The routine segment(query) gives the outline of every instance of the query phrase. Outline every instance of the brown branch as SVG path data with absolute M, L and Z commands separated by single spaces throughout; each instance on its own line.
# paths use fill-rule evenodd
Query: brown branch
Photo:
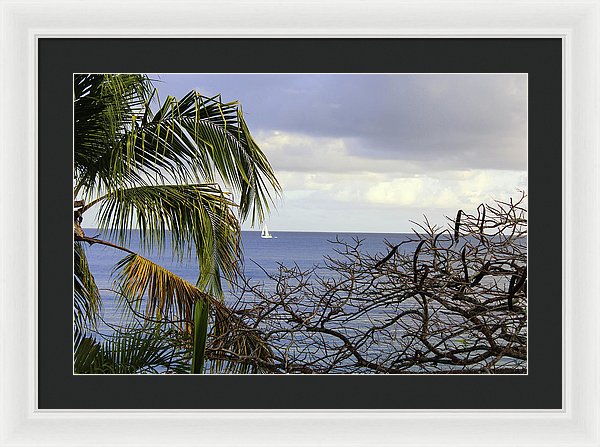
M 98 244 L 107 246 L 121 250 L 131 254 L 138 254 L 125 247 L 120 246 L 110 242 L 95 238 L 92 238 L 75 234 L 73 239 L 76 241 L 86 242 L 90 244 L 90 246 L 94 244 Z

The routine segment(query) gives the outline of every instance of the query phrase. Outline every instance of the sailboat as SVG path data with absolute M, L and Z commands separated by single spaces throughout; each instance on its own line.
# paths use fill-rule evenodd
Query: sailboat
M 269 239 L 273 237 L 269 232 L 267 225 L 265 224 L 263 227 L 261 234 L 261 238 Z

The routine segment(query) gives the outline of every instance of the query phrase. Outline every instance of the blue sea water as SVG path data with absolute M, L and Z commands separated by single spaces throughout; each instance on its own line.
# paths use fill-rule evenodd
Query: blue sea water
M 360 252 L 380 259 L 390 251 L 389 244 L 395 245 L 410 239 L 414 241 L 417 237 L 413 234 L 353 233 L 297 232 L 272 232 L 273 239 L 262 239 L 259 231 L 243 231 L 242 235 L 244 276 L 254 284 L 262 284 L 267 291 L 273 291 L 276 284 L 274 280 L 269 279 L 269 275 L 276 275 L 280 266 L 295 267 L 305 270 L 317 267 L 318 273 L 324 274 L 325 257 L 338 258 L 343 255 L 338 254 L 335 249 L 341 247 L 333 242 L 339 240 L 353 245 L 360 240 Z M 127 253 L 111 247 L 96 244 L 85 247 L 90 268 L 100 289 L 103 303 L 101 321 L 97 328 L 99 336 L 112 334 L 114 325 L 126 325 L 130 314 L 119 307 L 119 301 L 111 290 L 114 281 L 113 270 L 115 266 Z M 193 260 L 179 262 L 172 257 L 170 246 L 167 244 L 162 254 L 155 251 L 146 252 L 142 249 L 138 231 L 133 230 L 129 241 L 124 246 L 150 259 L 191 283 L 195 284 L 198 277 L 198 264 Z M 384 309 L 376 310 L 355 320 L 358 325 L 371 325 L 380 317 L 384 320 L 389 317 Z M 224 283 L 226 304 L 244 307 L 244 302 L 238 302 L 238 294 Z M 94 229 L 85 229 L 86 235 L 117 243 L 111 236 Z M 384 343 L 373 345 L 371 355 L 386 355 L 391 345 Z M 398 252 L 412 253 L 416 249 L 417 242 L 402 244 Z M 511 359 L 501 359 L 496 366 L 502 366 Z M 246 294 L 243 299 L 252 300 L 251 294 Z
M 272 232 L 273 239 L 262 239 L 259 231 L 242 231 L 243 259 L 244 275 L 254 283 L 262 283 L 268 290 L 270 283 L 268 274 L 276 274 L 280 264 L 290 267 L 297 265 L 301 270 L 323 266 L 325 256 L 338 257 L 335 251 L 336 245 L 331 242 L 337 239 L 354 244 L 355 240 L 361 240 L 361 252 L 373 255 L 380 253 L 388 254 L 389 249 L 385 243 L 397 244 L 415 235 L 410 234 L 304 232 Z M 110 292 L 114 278 L 112 274 L 114 267 L 127 253 L 111 247 L 96 244 L 86 248 L 87 258 L 103 299 L 103 320 L 109 324 L 119 324 L 122 311 L 118 309 L 116 297 Z M 148 258 L 171 271 L 194 285 L 198 277 L 198 266 L 194 260 L 179 262 L 173 258 L 168 243 L 162 254 L 156 251 L 144 252 L 140 244 L 139 234 L 138 230 L 132 230 L 131 239 L 126 245 L 129 249 Z M 85 229 L 86 236 L 97 236 L 101 239 L 116 242 L 109 234 L 104 234 L 95 229 Z M 105 324 L 100 324 L 100 332 L 111 332 Z M 403 249 L 409 251 L 414 248 L 413 244 L 404 244 Z

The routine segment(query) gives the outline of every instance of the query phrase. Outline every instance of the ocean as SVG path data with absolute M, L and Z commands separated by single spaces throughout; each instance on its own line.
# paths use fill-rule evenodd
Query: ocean
M 260 231 L 243 231 L 242 236 L 244 276 L 254 285 L 258 285 L 269 296 L 274 296 L 277 283 L 268 276 L 277 274 L 281 265 L 302 270 L 314 269 L 323 278 L 331 278 L 332 272 L 324 268 L 327 256 L 337 260 L 345 255 L 336 252 L 340 245 L 333 242 L 337 240 L 353 245 L 360 239 L 360 256 L 368 255 L 381 259 L 390 252 L 389 244 L 395 245 L 408 240 L 414 241 L 403 244 L 398 250 L 398 254 L 413 253 L 416 249 L 418 237 L 412 233 L 407 234 L 308 232 L 272 232 L 273 239 L 262 239 Z M 347 311 L 351 314 L 332 324 L 343 324 L 336 329 L 351 337 L 371 327 L 389 328 L 370 336 L 368 356 L 373 359 L 388 358 L 398 350 L 397 341 L 403 338 L 403 331 L 387 323 L 416 303 L 397 301 L 391 294 L 376 306 L 360 305 L 366 309 L 359 311 L 356 307 L 345 308 L 374 298 L 358 296 L 352 299 L 354 304 L 344 304 L 342 315 Z M 112 290 L 114 278 L 113 268 L 127 253 L 111 247 L 95 244 L 86 247 L 87 259 L 101 293 L 103 303 L 101 320 L 95 336 L 109 335 L 114 332 L 113 325 L 127 325 L 121 318 L 130 318 L 128 312 L 124 312 Z M 133 230 L 130 241 L 123 245 L 169 270 L 194 285 L 198 276 L 198 267 L 195 261 L 179 262 L 173 258 L 168 242 L 162 254 L 156 251 L 144 252 L 141 246 L 138 231 Z M 311 356 L 320 350 L 310 344 L 312 334 L 299 334 L 292 331 L 278 342 L 283 347 L 300 341 L 300 355 Z M 240 301 L 235 289 L 224 283 L 225 303 L 238 309 L 251 307 L 253 296 L 247 292 Z M 493 363 L 498 367 L 522 367 L 526 362 L 497 357 Z M 345 358 L 339 365 L 337 372 L 356 372 L 352 358 Z M 454 317 L 443 312 L 438 313 L 432 306 L 434 323 L 449 321 Z M 86 235 L 117 243 L 108 236 L 94 229 L 85 229 Z M 486 278 L 481 282 L 492 281 L 500 289 L 507 287 L 506 278 Z M 459 337 L 448 342 L 462 345 L 471 341 L 460 337 L 468 337 L 461 333 Z M 293 299 L 293 305 L 303 306 L 304 295 L 299 295 Z M 434 370 L 451 369 L 453 367 L 433 364 Z M 511 329 L 525 336 L 527 329 Z M 407 371 L 422 372 L 418 366 L 413 366 Z M 337 311 L 333 306 L 327 317 Z M 290 321 L 282 321 L 282 326 L 290 325 Z M 339 339 L 330 342 L 339 344 Z
M 268 274 L 276 274 L 280 264 L 290 267 L 295 265 L 304 270 L 315 266 L 322 267 L 326 256 L 336 257 L 335 246 L 333 242 L 336 238 L 351 243 L 357 239 L 361 241 L 361 252 L 373 255 L 380 253 L 386 255 L 389 250 L 386 245 L 386 241 L 394 245 L 409 238 L 415 234 L 304 232 L 272 232 L 273 239 L 262 239 L 260 231 L 242 231 L 243 259 L 244 276 L 254 283 L 262 283 L 267 291 L 275 285 L 268 279 Z M 110 324 L 119 324 L 122 312 L 118 307 L 114 294 L 110 292 L 114 279 L 112 272 L 116 263 L 128 253 L 110 247 L 96 244 L 86 248 L 87 259 L 103 299 L 103 308 L 102 317 L 104 321 L 98 328 L 100 333 L 110 333 Z M 130 241 L 124 246 L 166 268 L 194 285 L 198 277 L 198 266 L 194 260 L 179 262 L 173 259 L 168 241 L 162 255 L 156 251 L 144 252 L 141 247 L 138 230 L 133 230 Z M 98 229 L 84 229 L 85 234 L 116 243 L 108 234 L 103 234 Z M 226 303 L 234 300 L 225 283 Z M 414 244 L 405 244 L 401 250 L 412 251 Z

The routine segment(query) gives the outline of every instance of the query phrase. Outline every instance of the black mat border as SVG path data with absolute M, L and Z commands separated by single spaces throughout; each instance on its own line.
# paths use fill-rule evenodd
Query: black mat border
M 562 406 L 561 328 L 562 324 L 561 214 L 562 186 L 562 41 L 556 38 L 538 39 L 116 39 L 45 38 L 39 40 L 39 235 L 39 376 L 38 405 L 40 409 L 434 409 L 556 409 Z M 71 228 L 72 92 L 71 78 L 73 72 L 233 72 L 342 72 L 460 72 L 529 73 L 529 335 L 529 374 L 525 376 L 178 376 L 73 376 L 71 372 L 72 232 Z

